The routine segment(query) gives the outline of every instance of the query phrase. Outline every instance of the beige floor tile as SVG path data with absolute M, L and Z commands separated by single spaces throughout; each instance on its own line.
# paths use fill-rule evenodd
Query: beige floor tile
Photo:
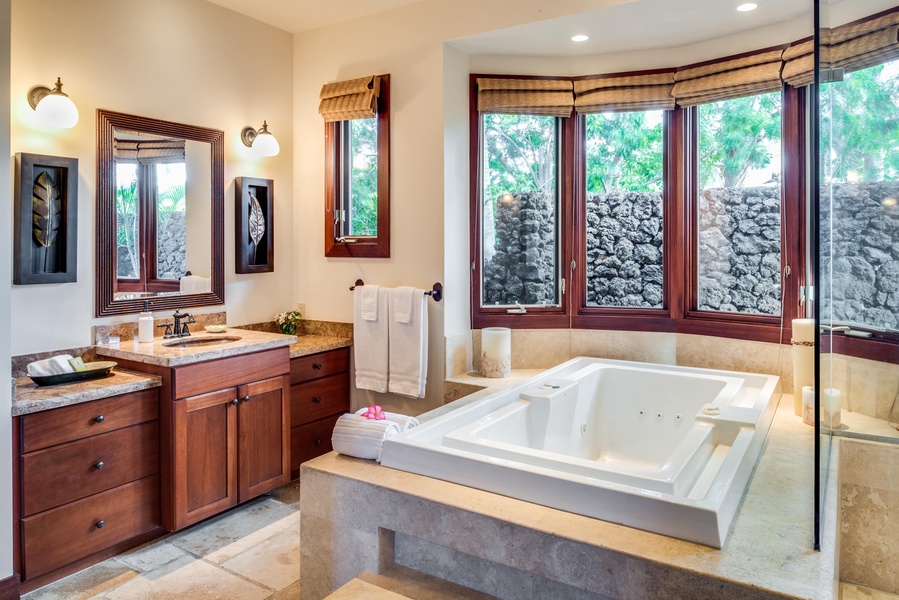
M 238 510 L 170 538 L 170 543 L 192 554 L 220 564 L 225 562 L 274 535 L 285 528 L 291 527 L 298 522 L 297 512 L 294 508 L 271 499 L 266 499 L 253 505 Z
M 300 583 L 298 581 L 284 589 L 274 593 L 268 600 L 299 600 L 300 596 Z
M 140 572 L 146 572 L 158 569 L 180 558 L 188 556 L 184 551 L 168 542 L 169 537 L 150 543 L 115 557 L 115 559 Z
M 234 558 L 222 564 L 225 569 L 241 575 L 274 590 L 281 590 L 298 581 L 300 574 L 300 536 L 297 530 L 286 529 L 281 531 L 258 545 L 243 552 Z
M 107 600 L 222 600 L 228 599 L 251 600 L 262 600 L 271 596 L 271 591 L 253 584 L 222 569 L 196 558 L 185 556 L 161 568 L 139 576 L 104 595 Z
M 22 596 L 23 600 L 86 600 L 100 597 L 104 592 L 133 579 L 139 576 L 137 572 L 123 564 L 108 560 Z
M 899 599 L 899 595 L 889 593 L 846 582 L 841 582 L 840 587 L 840 600 L 895 600 Z
M 276 500 L 284 504 L 297 505 L 297 508 L 300 500 L 300 479 L 296 480 L 276 489 L 271 492 L 271 497 Z

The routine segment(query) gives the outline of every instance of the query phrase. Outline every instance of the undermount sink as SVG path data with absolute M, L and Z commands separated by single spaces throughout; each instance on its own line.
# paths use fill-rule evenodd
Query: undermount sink
M 174 339 L 162 342 L 162 346 L 169 347 L 180 347 L 185 348 L 190 347 L 213 346 L 241 340 L 242 338 L 238 336 L 203 336 L 201 337 L 190 337 Z

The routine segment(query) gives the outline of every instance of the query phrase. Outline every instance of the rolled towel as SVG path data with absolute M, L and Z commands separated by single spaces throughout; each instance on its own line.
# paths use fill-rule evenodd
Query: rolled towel
M 397 424 L 401 433 L 402 432 L 413 427 L 417 426 L 421 423 L 414 417 L 396 413 L 386 412 L 381 412 L 385 416 L 385 420 L 393 422 Z M 356 411 L 355 415 L 362 415 L 369 409 L 363 408 Z
M 332 448 L 340 454 L 366 459 L 380 461 L 384 440 L 397 436 L 400 432 L 399 426 L 395 422 L 387 420 L 375 421 L 353 414 L 344 414 L 339 417 L 335 425 L 332 435 Z
M 63 355 L 55 356 L 47 359 L 33 362 L 27 365 L 27 374 L 30 376 L 47 376 L 60 374 L 74 372 L 74 368 L 70 364 L 69 360 L 73 358 L 72 355 L 65 354 Z

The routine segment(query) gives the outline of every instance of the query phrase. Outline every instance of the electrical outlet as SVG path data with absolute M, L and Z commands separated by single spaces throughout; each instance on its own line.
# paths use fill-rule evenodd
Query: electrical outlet
M 306 306 L 304 302 L 301 302 L 297 303 L 297 310 L 302 314 L 303 318 L 306 318 Z

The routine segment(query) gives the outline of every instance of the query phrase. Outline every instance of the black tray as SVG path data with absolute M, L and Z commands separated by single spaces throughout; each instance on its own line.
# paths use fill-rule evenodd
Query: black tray
M 100 378 L 107 376 L 111 370 L 118 363 L 111 361 L 100 361 L 96 362 L 85 363 L 87 370 L 44 376 L 28 376 L 39 386 L 46 386 L 57 385 Z

